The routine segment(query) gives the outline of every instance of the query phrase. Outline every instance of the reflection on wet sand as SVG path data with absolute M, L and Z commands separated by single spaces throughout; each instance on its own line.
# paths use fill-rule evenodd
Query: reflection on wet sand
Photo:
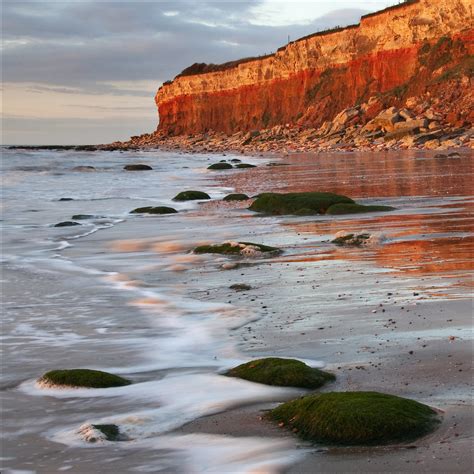
M 297 233 L 306 233 L 331 239 L 338 231 L 379 233 L 387 238 L 386 243 L 374 247 L 359 249 L 343 249 L 326 246 L 316 249 L 317 255 L 300 256 L 302 261 L 342 259 L 358 259 L 369 260 L 386 269 L 393 269 L 395 275 L 454 277 L 459 280 L 452 284 L 468 285 L 473 283 L 469 273 L 473 269 L 474 241 L 474 225 L 472 191 L 473 176 L 472 153 L 468 151 L 458 158 L 434 158 L 435 153 L 418 152 L 376 153 L 367 154 L 359 153 L 345 154 L 336 158 L 328 154 L 311 155 L 303 154 L 293 155 L 285 160 L 290 165 L 279 167 L 277 173 L 273 167 L 263 167 L 230 178 L 237 191 L 252 194 L 264 191 L 288 192 L 327 191 L 343 194 L 357 199 L 380 200 L 397 208 L 394 213 L 342 216 L 338 218 L 317 217 L 311 218 L 283 217 L 281 223 L 292 228 Z

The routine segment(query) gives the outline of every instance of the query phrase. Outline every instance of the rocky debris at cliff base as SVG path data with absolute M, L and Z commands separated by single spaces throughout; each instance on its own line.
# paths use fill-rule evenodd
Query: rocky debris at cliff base
M 340 111 L 331 121 L 327 121 L 316 127 L 307 123 L 282 124 L 258 131 L 248 132 L 238 131 L 232 134 L 213 131 L 198 134 L 171 136 L 161 131 L 134 137 L 129 142 L 116 142 L 101 148 L 126 149 L 154 148 L 200 152 L 216 152 L 235 151 L 247 153 L 282 152 L 304 152 L 370 150 L 417 149 L 444 150 L 463 147 L 474 149 L 474 131 L 472 127 L 474 116 L 472 109 L 474 90 L 474 80 L 466 75 L 444 84 L 437 93 L 427 92 L 416 97 L 410 97 L 403 102 L 395 96 L 388 96 L 381 94 L 369 98 L 366 102 Z

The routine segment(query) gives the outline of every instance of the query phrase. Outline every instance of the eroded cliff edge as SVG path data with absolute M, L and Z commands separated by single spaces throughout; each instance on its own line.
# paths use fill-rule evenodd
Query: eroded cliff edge
M 269 56 L 221 66 L 193 66 L 159 89 L 155 97 L 160 119 L 158 131 L 161 136 L 185 135 L 215 131 L 231 134 L 237 131 L 248 131 L 266 129 L 279 125 L 318 129 L 346 108 L 366 103 L 364 114 L 356 115 L 350 125 L 364 124 L 390 105 L 401 106 L 409 98 L 428 94 L 446 102 L 444 117 L 439 118 L 460 126 L 470 126 L 473 120 L 472 103 L 473 40 L 474 36 L 471 0 L 413 0 L 391 8 L 362 17 L 359 24 L 330 32 L 314 34 L 291 43 Z

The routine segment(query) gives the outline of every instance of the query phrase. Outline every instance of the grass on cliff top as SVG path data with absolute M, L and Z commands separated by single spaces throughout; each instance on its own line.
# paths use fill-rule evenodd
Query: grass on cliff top
M 187 191 L 185 191 L 181 192 L 173 198 L 174 201 L 178 201 L 199 200 L 206 200 L 211 199 L 209 195 L 207 193 L 199 191 L 191 190 Z
M 207 253 L 211 253 L 227 255 L 239 255 L 243 249 L 243 248 L 238 245 L 233 245 L 227 242 L 222 244 L 206 245 L 199 246 L 194 249 L 194 253 L 202 254 Z M 247 242 L 237 242 L 238 244 L 242 244 L 246 246 L 252 246 L 256 247 L 259 251 L 264 253 L 271 252 L 277 252 L 281 251 L 278 248 L 264 245 Z
M 248 209 L 253 211 L 276 215 L 291 214 L 299 214 L 303 209 L 305 214 L 311 213 L 316 214 L 324 214 L 329 207 L 338 203 L 354 203 L 354 201 L 348 197 L 331 193 L 319 192 L 305 192 L 301 193 L 289 193 L 285 194 L 273 193 L 261 193 Z
M 155 206 L 157 207 L 150 206 L 146 206 L 148 207 L 143 207 L 134 209 L 131 213 L 136 213 L 157 214 L 173 214 L 179 212 L 174 209 L 174 208 L 163 206 Z
M 232 169 L 233 167 L 230 163 L 220 162 L 218 163 L 214 163 L 207 167 L 207 169 L 212 170 L 225 170 Z
M 391 395 L 375 392 L 333 392 L 329 393 L 311 395 L 282 404 L 268 414 L 269 418 L 285 425 L 303 438 L 318 442 L 347 445 L 364 445 L 385 444 L 393 442 L 410 441 L 427 434 L 434 429 L 439 422 L 436 412 L 427 406 L 415 401 Z
M 239 201 L 248 200 L 249 198 L 250 197 L 245 194 L 241 193 L 234 193 L 228 195 L 223 198 L 224 201 Z
M 334 375 L 315 368 L 312 368 L 300 361 L 292 359 L 274 358 L 265 358 L 252 361 L 238 366 L 229 370 L 225 375 L 235 377 L 262 384 L 277 386 L 296 387 L 312 389 L 319 388 L 327 382 L 335 380 Z
M 132 382 L 128 380 L 116 375 L 101 371 L 86 369 L 67 369 L 63 370 L 55 370 L 47 372 L 38 381 L 55 385 L 75 387 L 100 388 L 118 387 L 128 385 Z
M 390 206 L 376 205 L 363 205 L 355 203 L 339 203 L 331 206 L 327 209 L 326 214 L 331 215 L 338 215 L 359 213 L 376 212 L 383 212 L 395 210 L 396 209 Z

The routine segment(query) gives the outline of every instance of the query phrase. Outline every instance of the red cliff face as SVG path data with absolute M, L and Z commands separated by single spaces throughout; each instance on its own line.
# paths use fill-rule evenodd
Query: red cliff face
M 342 109 L 367 100 L 377 94 L 387 104 L 395 104 L 410 96 L 417 95 L 431 88 L 436 91 L 441 83 L 461 74 L 472 75 L 473 65 L 473 23 L 471 0 L 414 0 L 362 18 L 360 24 L 336 31 L 313 35 L 296 41 L 267 57 L 219 66 L 197 67 L 186 72 L 160 88 L 156 96 L 160 119 L 159 130 L 170 135 L 190 134 L 214 130 L 228 133 L 266 128 L 286 123 L 315 127 L 332 118 Z

